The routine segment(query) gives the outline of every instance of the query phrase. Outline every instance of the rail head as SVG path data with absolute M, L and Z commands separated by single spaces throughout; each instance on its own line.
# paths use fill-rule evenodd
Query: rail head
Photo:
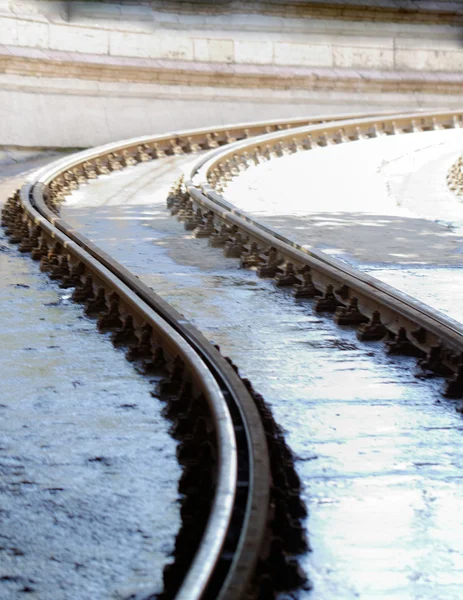
M 153 137 L 146 136 L 85 151 L 71 157 L 66 157 L 35 173 L 32 183 L 34 206 L 43 217 L 56 229 L 69 237 L 72 241 L 114 272 L 114 262 L 83 236 L 69 227 L 48 205 L 47 196 L 54 181 L 77 167 L 108 159 L 111 155 L 138 152 L 141 159 L 140 146 L 148 152 L 148 144 L 156 150 L 150 156 L 154 158 L 168 152 L 175 154 L 186 140 L 186 150 L 195 151 L 201 143 L 201 148 L 218 146 L 232 142 L 234 136 L 244 138 L 271 130 L 284 130 L 302 123 L 325 122 L 326 116 L 312 118 L 231 126 L 179 133 L 174 133 Z M 227 600 L 240 597 L 245 591 L 244 582 L 248 579 L 258 558 L 254 547 L 261 545 L 268 536 L 267 509 L 269 498 L 269 468 L 266 441 L 255 405 L 245 398 L 244 390 L 235 384 L 232 394 L 242 418 L 252 455 L 250 463 L 250 479 L 254 481 L 246 511 L 247 529 L 251 532 L 250 536 L 241 535 L 236 559 L 224 585 L 225 592 L 220 597 Z M 203 593 L 214 564 L 213 555 L 218 556 L 221 545 L 220 531 L 224 531 L 225 519 L 220 517 L 220 510 L 214 509 L 218 516 L 208 525 L 203 542 L 176 598 L 199 598 Z M 137 294 L 146 301 L 153 293 L 118 264 L 116 273 L 132 289 L 137 289 Z M 229 493 L 217 490 L 217 503 L 228 501 Z M 215 536 L 215 548 L 209 541 Z M 233 573 L 242 573 L 240 578 L 234 577 Z M 161 304 L 159 297 L 156 304 Z M 187 327 L 182 327 L 184 334 Z

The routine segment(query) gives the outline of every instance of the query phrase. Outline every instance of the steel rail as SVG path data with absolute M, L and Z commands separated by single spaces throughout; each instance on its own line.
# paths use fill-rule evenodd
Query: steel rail
M 462 113 L 450 112 L 431 112 L 427 113 L 369 117 L 361 119 L 350 119 L 329 124 L 317 124 L 269 134 L 238 142 L 203 156 L 186 175 L 185 187 L 192 203 L 190 209 L 214 215 L 214 225 L 217 229 L 220 223 L 232 227 L 247 239 L 242 251 L 249 254 L 251 244 L 255 242 L 260 250 L 260 257 L 264 260 L 263 251 L 273 247 L 281 264 L 291 263 L 297 270 L 310 269 L 319 292 L 326 294 L 328 284 L 334 286 L 334 305 L 341 309 L 337 314 L 345 313 L 351 299 L 355 298 L 361 312 L 371 320 L 374 313 L 380 313 L 382 323 L 391 335 L 426 353 L 439 353 L 439 364 L 444 365 L 457 375 L 460 383 L 452 386 L 452 394 L 463 395 L 461 368 L 463 353 L 463 325 L 408 295 L 320 251 L 299 245 L 232 204 L 212 186 L 223 190 L 229 180 L 243 169 L 278 155 L 309 150 L 316 147 L 374 137 L 463 126 Z M 276 270 L 277 279 L 282 277 L 282 267 Z M 294 283 L 303 283 L 300 277 Z
M 463 112 L 453 111 L 422 111 L 417 113 L 395 113 L 363 115 L 349 115 L 341 116 L 328 122 L 316 122 L 309 124 L 291 127 L 289 131 L 281 130 L 267 133 L 249 140 L 245 139 L 236 142 L 216 152 L 211 152 L 201 157 L 193 166 L 188 176 L 192 182 L 197 176 L 203 180 L 208 180 L 214 168 L 228 158 L 232 158 L 234 154 L 242 154 L 256 149 L 260 149 L 263 144 L 269 144 L 273 142 L 298 140 L 305 143 L 303 150 L 308 150 L 315 147 L 389 135 L 429 131 L 441 128 L 463 127 Z

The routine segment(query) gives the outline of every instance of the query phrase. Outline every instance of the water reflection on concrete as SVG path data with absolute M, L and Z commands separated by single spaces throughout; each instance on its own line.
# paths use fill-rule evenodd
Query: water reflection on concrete
M 304 495 L 309 508 L 307 527 L 313 552 L 303 557 L 303 563 L 314 583 L 314 589 L 299 596 L 305 600 L 334 600 L 356 598 L 433 599 L 460 600 L 463 579 L 462 438 L 463 423 L 452 402 L 441 399 L 442 380 L 415 379 L 416 364 L 413 359 L 388 357 L 380 343 L 360 344 L 351 330 L 338 328 L 328 319 L 312 312 L 311 303 L 294 301 L 290 293 L 276 289 L 270 281 L 256 279 L 254 272 L 238 270 L 236 260 L 224 259 L 220 250 L 208 249 L 206 240 L 194 240 L 164 208 L 166 193 L 184 159 L 171 160 L 172 169 L 128 199 L 118 199 L 117 190 L 160 166 L 144 165 L 95 182 L 75 193 L 63 212 L 64 218 L 96 240 L 99 245 L 126 265 L 189 318 L 234 361 L 273 407 L 278 422 L 285 428 L 290 446 L 298 457 L 297 467 L 304 484 Z M 99 200 L 112 196 L 110 208 Z
M 70 290 L 62 290 L 39 271 L 38 265 L 9 245 L 0 232 L 0 358 L 1 378 L 0 401 L 0 599 L 15 600 L 24 596 L 41 600 L 81 600 L 128 597 L 135 594 L 162 590 L 162 568 L 169 558 L 180 523 L 176 499 L 180 470 L 175 455 L 175 443 L 167 434 L 168 424 L 161 414 L 162 403 L 151 395 L 154 386 L 126 361 L 122 350 L 115 350 L 108 337 L 98 333 L 94 322 L 84 316 L 81 307 L 70 302 Z

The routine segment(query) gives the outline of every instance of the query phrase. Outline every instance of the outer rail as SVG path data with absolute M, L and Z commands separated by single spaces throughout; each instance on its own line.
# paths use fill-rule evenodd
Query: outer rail
M 240 252 L 233 249 L 231 255 L 250 261 L 260 272 L 274 277 L 278 285 L 296 285 L 296 294 L 301 286 L 313 286 L 310 296 L 323 296 L 316 304 L 317 309 L 335 313 L 335 321 L 341 324 L 359 326 L 359 339 L 381 339 L 387 335 L 392 338 L 391 351 L 427 355 L 425 366 L 446 374 L 456 374 L 447 387 L 446 395 L 458 397 L 463 396 L 463 325 L 396 289 L 333 258 L 318 250 L 304 248 L 234 206 L 221 194 L 230 180 L 244 169 L 279 156 L 322 146 L 382 136 L 463 126 L 461 113 L 447 112 L 372 117 L 346 120 L 328 124 L 317 124 L 269 134 L 236 143 L 202 157 L 194 166 L 185 185 L 190 201 L 184 195 L 181 209 L 195 214 L 199 227 L 201 218 L 209 215 L 209 225 L 218 230 L 220 226 L 228 228 L 227 248 L 241 246 Z M 180 186 L 169 201 L 177 204 L 181 196 Z

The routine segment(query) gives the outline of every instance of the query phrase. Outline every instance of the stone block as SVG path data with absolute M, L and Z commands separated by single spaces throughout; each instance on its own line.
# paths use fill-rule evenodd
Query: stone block
M 229 63 L 234 62 L 234 44 L 233 40 L 221 39 L 220 40 L 214 39 L 208 39 L 209 53 L 209 60 L 213 62 L 222 62 Z
M 157 34 L 122 32 L 114 31 L 109 33 L 109 54 L 116 56 L 152 58 L 159 58 L 161 55 L 161 47 Z
M 12 13 L 16 15 L 26 16 L 30 17 L 31 16 L 41 15 L 47 7 L 43 2 L 36 0 L 10 0 L 6 2 L 0 2 L 1 9 L 3 10 L 7 9 Z M 60 1 L 55 4 L 62 4 Z M 5 4 L 5 9 L 3 5 L 3 4 Z
M 392 69 L 394 65 L 394 55 L 393 50 L 387 50 L 376 48 L 358 48 L 343 46 L 333 47 L 333 58 L 335 67 L 350 68 L 387 69 Z
M 164 33 L 156 34 L 160 47 L 160 57 L 175 60 L 193 60 L 194 56 L 194 45 L 192 39 L 174 32 L 168 34 Z
M 209 49 L 208 40 L 199 38 L 194 40 L 194 60 L 202 62 L 209 62 Z
M 74 20 L 78 21 L 82 18 L 105 19 L 109 19 L 113 20 L 121 18 L 121 5 L 88 1 L 74 1 L 69 3 L 69 11 L 68 11 L 70 20 Z
M 335 32 L 328 37 L 330 43 L 335 47 L 339 46 L 346 47 L 359 48 L 393 50 L 394 48 L 394 35 L 392 32 L 388 35 L 362 35 L 353 32 L 346 28 L 346 30 L 341 33 Z
M 152 8 L 148 6 L 136 5 L 126 5 L 122 4 L 120 8 L 122 18 L 132 19 L 138 21 L 144 21 L 153 22 L 153 13 Z
M 49 32 L 48 25 L 44 23 L 24 21 L 16 21 L 17 45 L 22 46 L 44 48 L 48 47 L 49 38 L 48 37 Z
M 0 40 L 2 45 L 14 45 L 18 44 L 17 26 L 16 28 L 17 20 L 1 17 L 0 20 Z
M 91 28 L 70 26 L 49 24 L 49 48 L 59 50 L 76 52 L 94 54 L 107 54 L 109 49 L 109 32 L 105 30 L 99 30 L 95 28 Z
M 403 49 L 395 51 L 395 68 L 404 70 L 453 71 L 459 71 L 463 70 L 463 48 L 460 52 L 455 51 L 435 50 L 416 50 L 412 51 Z
M 234 41 L 234 50 L 235 62 L 239 63 L 256 64 L 273 64 L 273 44 L 270 42 Z
M 428 35 L 422 35 L 414 37 L 397 37 L 395 40 L 395 48 L 399 50 L 407 50 L 413 52 L 418 50 L 441 51 L 445 50 L 456 51 L 463 49 L 463 45 L 460 32 L 455 32 L 455 28 L 451 28 L 453 29 L 446 32 L 444 36 L 436 36 L 436 32 L 434 32 L 435 38 L 428 31 Z
M 325 66 L 329 67 L 333 66 L 333 55 L 331 45 L 313 44 L 308 40 L 306 44 L 278 43 L 274 43 L 274 63 L 278 65 L 291 65 L 314 66 Z

